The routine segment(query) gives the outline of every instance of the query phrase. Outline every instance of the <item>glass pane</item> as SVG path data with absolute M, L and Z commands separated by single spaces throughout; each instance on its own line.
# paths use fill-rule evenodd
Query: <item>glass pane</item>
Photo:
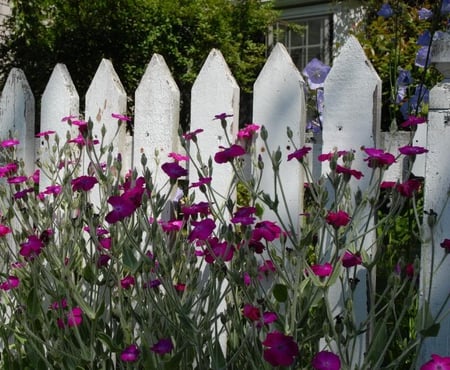
M 321 19 L 315 19 L 317 20 L 312 20 L 308 22 L 308 43 L 311 44 L 320 44 L 324 42 L 324 40 L 322 40 L 323 30 L 323 20 Z

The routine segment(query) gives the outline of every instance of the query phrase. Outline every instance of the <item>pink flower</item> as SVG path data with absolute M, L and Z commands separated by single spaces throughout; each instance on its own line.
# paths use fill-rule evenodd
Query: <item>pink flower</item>
M 395 185 L 397 190 L 402 196 L 407 197 L 412 197 L 415 192 L 419 190 L 421 186 L 421 182 L 419 180 L 411 179 L 406 181 L 403 183 Z
M 314 369 L 317 370 L 340 370 L 341 366 L 340 357 L 335 354 L 331 352 L 327 351 L 321 351 L 316 354 L 313 359 L 311 364 Z
M 239 223 L 242 225 L 250 225 L 254 223 L 255 219 L 256 218 L 252 216 L 256 211 L 256 207 L 242 207 L 237 210 L 234 214 L 230 221 L 235 224 Z
M 442 357 L 436 354 L 431 354 L 432 359 L 423 365 L 421 366 L 420 370 L 449 370 L 450 368 L 450 357 Z
M 450 239 L 444 239 L 442 243 L 439 245 L 447 251 L 445 252 L 450 252 Z
M 5 148 L 15 146 L 21 143 L 19 142 L 21 141 L 14 139 L 8 139 L 1 142 L 0 141 L 0 146 Z
M 136 344 L 133 344 L 127 347 L 121 352 L 120 359 L 125 362 L 136 362 L 140 354 L 140 351 Z
M 39 184 L 40 178 L 40 170 L 38 169 L 36 169 L 33 174 L 32 174 L 30 178 L 31 178 L 31 179 L 35 184 Z
M 128 116 L 121 114 L 113 113 L 110 115 L 114 118 L 118 119 L 120 121 L 131 121 L 131 117 L 128 117 Z
M 185 218 L 190 216 L 203 215 L 208 215 L 210 212 L 209 203 L 205 202 L 198 202 L 200 203 L 193 204 L 189 206 L 185 206 L 181 208 L 181 212 L 184 214 Z
M 211 177 L 203 177 L 198 179 L 200 180 L 197 182 L 193 182 L 190 186 L 190 188 L 202 187 L 200 186 L 205 185 L 211 183 L 212 179 Z
M 333 267 L 330 263 L 326 263 L 324 264 L 316 264 L 311 266 L 311 269 L 316 276 L 321 277 L 326 277 L 331 275 L 333 271 Z
M 19 253 L 21 255 L 27 259 L 32 259 L 40 254 L 44 245 L 44 243 L 35 235 L 29 235 L 26 242 L 20 244 L 21 247 Z
M 233 257 L 234 253 L 234 247 L 225 241 L 220 243 L 216 237 L 209 240 L 209 248 L 206 248 L 204 252 L 205 260 L 209 264 L 213 263 L 216 259 L 220 258 L 222 261 L 226 262 L 230 261 Z
M 133 276 L 129 275 L 127 275 L 127 276 L 122 279 L 121 278 L 120 284 L 123 289 L 128 289 L 132 287 L 135 283 L 135 279 Z
M 233 117 L 233 114 L 220 113 L 220 114 L 215 115 L 213 120 L 224 120 L 229 117 Z
M 329 161 L 335 157 L 338 158 L 348 153 L 347 151 L 338 151 L 336 152 L 332 152 L 320 154 L 318 157 L 318 159 L 320 162 Z
M 0 225 L 0 237 L 2 237 L 8 234 L 9 233 L 13 232 L 12 231 L 8 226 L 1 224 Z
M 174 285 L 175 290 L 179 291 L 177 292 L 181 292 L 185 291 L 186 287 L 186 284 L 182 283 L 178 283 Z
M 107 250 L 111 249 L 112 240 L 111 237 L 105 237 L 101 236 L 103 237 L 99 237 L 99 243 L 101 247 Z
M 195 142 L 197 139 L 197 135 L 205 130 L 201 129 L 196 129 L 195 131 L 191 132 L 185 133 L 182 135 L 185 140 L 193 140 Z
M 91 176 L 86 176 L 84 175 L 74 179 L 71 182 L 73 192 L 74 191 L 87 191 L 91 190 L 98 181 L 95 177 Z
M 62 301 L 56 301 L 50 304 L 49 309 L 55 310 L 64 309 L 68 307 L 67 303 L 67 299 L 65 298 L 64 298 L 60 300 Z
M 168 157 L 172 158 L 173 160 L 177 162 L 184 161 L 188 161 L 189 157 L 188 156 L 173 152 L 172 152 L 168 154 Z
M 77 118 L 77 116 L 73 115 L 68 115 L 70 116 L 66 116 L 61 119 L 61 123 L 62 122 L 72 121 L 75 118 Z
M 399 152 L 404 155 L 417 155 L 421 154 L 429 152 L 428 151 L 428 149 L 418 146 L 411 146 L 407 145 L 399 148 Z
M 272 241 L 280 237 L 281 233 L 281 228 L 274 223 L 275 222 L 267 221 L 261 221 L 255 225 L 255 227 L 252 233 L 252 239 L 258 241 L 262 239 L 264 239 L 267 241 Z
M 188 175 L 188 171 L 182 167 L 176 162 L 165 162 L 161 167 L 164 172 L 172 179 L 178 179 L 179 177 L 186 176 Z
M 326 217 L 326 222 L 336 228 L 345 226 L 349 223 L 351 219 L 348 214 L 344 211 L 339 210 L 338 212 L 329 211 Z
M 354 176 L 355 178 L 359 180 L 360 178 L 364 176 L 362 172 L 346 167 L 340 165 L 336 165 L 336 173 L 342 174 L 346 174 L 350 176 Z
M 263 358 L 273 366 L 288 366 L 292 365 L 294 361 L 296 356 L 298 356 L 298 346 L 294 341 L 292 336 L 287 336 L 279 332 L 275 331 L 267 334 L 266 339 L 262 343 L 265 347 L 269 348 L 264 349 Z
M 131 200 L 126 198 L 123 194 L 122 196 L 111 196 L 107 201 L 114 209 L 106 215 L 105 219 L 108 223 L 113 224 L 126 218 L 132 215 L 135 211 L 137 207 L 135 205 Z
M 42 132 L 36 134 L 35 137 L 39 138 L 42 137 L 48 137 L 50 135 L 55 134 L 55 131 L 51 130 Z
M 163 355 L 172 351 L 174 347 L 170 337 L 165 339 L 161 339 L 155 344 L 150 348 L 150 350 L 160 355 Z
M 237 136 L 240 139 L 251 139 L 253 135 L 260 127 L 259 125 L 252 123 L 253 124 L 248 124 L 242 129 L 238 131 Z
M 425 117 L 418 117 L 411 115 L 410 115 L 407 120 L 402 123 L 401 126 L 402 127 L 404 128 L 412 126 L 416 126 L 419 124 L 425 123 L 427 121 Z
M 14 276 L 8 276 L 7 281 L 4 282 L 0 284 L 0 289 L 6 291 L 11 290 L 9 289 L 14 289 L 18 287 L 20 283 L 20 279 L 18 277 Z
M 31 187 L 14 193 L 14 199 L 20 199 L 24 198 L 27 194 L 34 192 L 34 188 Z
M 278 315 L 274 312 L 264 312 L 263 315 L 263 323 L 264 325 L 268 325 L 274 322 L 278 319 Z
M 159 221 L 159 225 L 160 224 L 163 231 L 167 233 L 170 232 L 177 231 L 181 230 L 181 229 L 183 225 L 183 221 L 179 220 L 172 220 L 170 221 Z
M 385 152 L 381 149 L 371 148 L 365 148 L 364 150 L 369 157 L 363 160 L 368 162 L 368 166 L 371 168 L 375 168 L 380 167 L 380 168 L 389 166 L 393 163 L 395 162 L 395 157 L 391 154 L 387 152 Z
M 219 147 L 223 150 L 215 154 L 214 159 L 216 163 L 220 164 L 232 161 L 235 158 L 244 155 L 246 152 L 244 148 L 239 145 L 235 144 L 234 143 L 231 147 L 227 148 Z
M 24 182 L 27 181 L 28 177 L 26 176 L 13 176 L 15 177 L 10 177 L 7 179 L 7 183 L 10 184 L 19 184 Z
M 359 253 L 352 253 L 347 250 L 346 250 L 342 258 L 342 265 L 345 267 L 351 267 L 362 264 L 362 259 Z
M 60 194 L 62 190 L 62 186 L 60 185 L 54 184 L 56 185 L 51 185 L 47 186 L 43 193 L 43 194 L 48 195 L 56 195 Z
M 193 221 L 191 222 L 194 227 L 194 228 L 190 233 L 187 239 L 191 242 L 197 239 L 202 240 L 206 240 L 211 234 L 215 228 L 216 226 L 214 220 L 208 218 L 198 221 Z
M 301 161 L 303 157 L 307 155 L 312 148 L 310 147 L 305 146 L 301 148 L 288 155 L 287 160 L 289 161 L 293 159 L 294 158 L 298 160 L 299 161 Z
M 9 163 L 4 166 L 0 167 L 0 177 L 3 177 L 11 175 L 14 173 L 16 173 L 18 169 L 18 165 L 16 163 L 12 162 L 13 163 Z
M 265 260 L 262 265 L 258 267 L 258 272 L 259 270 L 260 276 L 258 277 L 262 278 L 264 274 L 265 275 L 267 276 L 269 273 L 273 272 L 277 271 L 276 270 L 275 266 L 271 260 Z
M 59 328 L 65 328 L 66 326 L 71 327 L 78 326 L 82 323 L 83 319 L 82 316 L 83 312 L 81 308 L 79 307 L 74 307 L 71 311 L 67 313 L 66 318 L 66 323 L 63 319 L 58 319 L 57 323 Z
M 244 272 L 243 277 L 243 281 L 245 286 L 249 286 L 251 283 L 251 279 L 250 275 L 246 272 Z
M 243 316 L 244 316 L 250 320 L 253 321 L 259 321 L 261 317 L 261 312 L 259 308 L 250 304 L 245 304 L 242 311 Z

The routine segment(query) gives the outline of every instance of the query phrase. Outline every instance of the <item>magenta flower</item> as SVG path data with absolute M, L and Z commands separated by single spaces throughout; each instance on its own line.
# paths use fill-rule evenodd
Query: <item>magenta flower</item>
M 321 162 L 327 161 L 331 161 L 335 156 L 338 158 L 348 153 L 348 151 L 339 151 L 335 152 L 332 152 L 321 154 L 318 156 L 318 160 Z
M 351 267 L 362 264 L 362 259 L 359 253 L 355 253 L 355 254 L 347 250 L 346 250 L 342 258 L 342 265 L 345 267 Z
M 191 188 L 201 187 L 203 185 L 210 184 L 212 180 L 212 178 L 210 177 L 203 177 L 198 179 L 200 180 L 196 182 L 194 182 L 190 185 L 190 189 Z
M 214 220 L 208 218 L 198 221 L 192 221 L 191 223 L 194 227 L 194 228 L 190 233 L 187 239 L 191 242 L 197 239 L 200 240 L 206 240 L 211 234 L 215 228 L 216 226 Z
M 272 273 L 276 271 L 276 268 L 274 264 L 271 260 L 265 260 L 262 265 L 258 266 L 259 278 L 262 278 L 264 275 L 267 276 L 270 274 L 268 273 Z
M 15 177 L 10 177 L 7 179 L 7 183 L 10 184 L 19 184 L 24 182 L 27 181 L 28 177 L 26 176 L 13 176 Z
M 113 118 L 117 119 L 121 121 L 131 121 L 131 117 L 126 116 L 126 115 L 114 113 L 111 114 L 112 118 Z
M 387 152 L 385 152 L 381 149 L 371 148 L 365 148 L 364 150 L 369 157 L 363 160 L 368 162 L 368 166 L 371 168 L 376 168 L 380 167 L 381 168 L 390 166 L 391 164 L 395 162 L 395 157 L 391 154 Z
M 12 232 L 11 228 L 10 228 L 7 226 L 6 225 L 0 224 L 0 237 L 2 237 Z
M 248 124 L 242 129 L 238 131 L 237 136 L 240 139 L 251 139 L 253 135 L 260 127 L 259 125 L 252 123 L 253 124 Z
M 42 132 L 36 134 L 35 137 L 39 138 L 42 137 L 48 137 L 48 136 L 56 133 L 55 131 L 51 130 Z
M 39 255 L 41 253 L 43 246 L 44 248 L 44 243 L 35 235 L 29 235 L 26 242 L 20 244 L 21 247 L 19 253 L 21 255 L 27 259 L 32 259 Z
M 341 366 L 340 357 L 335 354 L 331 352 L 327 351 L 321 351 L 316 354 L 313 359 L 311 363 L 312 367 L 316 370 L 340 370 Z
M 395 185 L 397 190 L 402 196 L 407 197 L 412 197 L 414 193 L 418 191 L 419 190 L 421 186 L 421 182 L 418 180 L 412 179 L 407 180 L 403 183 Z
M 136 362 L 140 354 L 140 350 L 136 344 L 132 344 L 127 347 L 121 352 L 120 359 L 125 362 Z
M 111 237 L 105 237 L 101 236 L 103 237 L 99 237 L 99 243 L 102 248 L 107 250 L 111 249 L 112 241 Z
M 172 351 L 174 347 L 171 338 L 167 338 L 165 339 L 161 339 L 155 344 L 150 348 L 150 350 L 160 355 L 163 355 Z
M 0 284 L 0 289 L 6 291 L 11 290 L 9 289 L 14 289 L 18 287 L 20 283 L 20 279 L 18 277 L 14 276 L 8 276 L 7 280 L 4 282 Z
M 416 126 L 419 124 L 425 123 L 428 120 L 424 117 L 419 117 L 411 115 L 410 115 L 407 120 L 402 123 L 401 122 L 401 127 L 404 128 L 412 126 Z
M 443 242 L 441 242 L 440 246 L 446 250 L 446 252 L 450 252 L 450 239 L 444 239 Z
M 243 316 L 247 318 L 252 321 L 259 321 L 261 317 L 261 312 L 259 308 L 250 304 L 245 304 L 242 311 Z
M 305 146 L 301 148 L 288 155 L 287 160 L 289 161 L 293 159 L 294 158 L 301 162 L 302 158 L 306 156 L 312 148 L 310 147 Z
M 58 319 L 57 323 L 59 328 L 65 328 L 66 326 L 71 327 L 82 325 L 81 324 L 83 320 L 83 316 L 82 318 L 83 313 L 82 309 L 79 307 L 74 307 L 71 311 L 67 313 L 66 319 L 66 323 L 63 319 Z
M 407 145 L 399 148 L 399 152 L 404 155 L 416 155 L 426 153 L 428 152 L 428 149 L 418 146 L 411 146 Z
M 391 181 L 383 181 L 382 183 L 381 181 L 380 188 L 383 189 L 390 189 L 395 187 L 396 183 L 397 182 Z
M 175 231 L 175 232 L 181 230 L 181 229 L 183 225 L 183 221 L 179 220 L 171 220 L 169 221 L 159 221 L 159 225 L 160 224 L 163 231 L 167 233 Z
M 67 303 L 67 299 L 66 298 L 62 298 L 61 301 L 56 301 L 50 304 L 49 309 L 55 310 L 64 309 L 68 307 Z
M 242 225 L 250 225 L 254 223 L 255 219 L 252 215 L 256 212 L 256 208 L 254 207 L 240 207 L 234 214 L 230 221 L 235 224 L 239 223 Z
M 280 332 L 275 331 L 267 333 L 266 339 L 262 343 L 265 347 L 269 348 L 264 349 L 263 358 L 273 366 L 288 366 L 292 365 L 299 351 L 298 346 L 294 341 L 292 336 L 287 336 Z
M 74 191 L 87 191 L 91 190 L 98 181 L 95 177 L 91 176 L 86 176 L 84 175 L 74 179 L 71 182 L 73 192 Z
M 80 146 L 91 146 L 99 144 L 99 140 L 96 139 L 92 140 L 85 140 L 85 139 L 82 134 L 79 134 L 78 136 L 72 139 L 68 140 L 68 143 L 74 143 Z
M 188 161 L 189 157 L 188 156 L 173 152 L 172 152 L 168 154 L 168 157 L 173 159 L 173 160 L 177 162 L 184 161 Z
M 130 289 L 135 283 L 135 279 L 133 276 L 129 275 L 127 275 L 127 276 L 122 279 L 121 278 L 120 284 L 123 289 Z
M 281 233 L 281 228 L 273 222 L 271 221 L 262 221 L 258 223 L 255 226 L 254 230 L 252 232 L 252 240 L 254 240 L 258 241 L 262 239 L 264 239 L 269 242 L 274 240 L 280 237 Z
M 14 199 L 20 199 L 24 198 L 27 194 L 34 192 L 34 188 L 31 187 L 14 193 Z
M 21 143 L 19 142 L 21 141 L 14 139 L 8 139 L 1 142 L 0 141 L 0 146 L 5 148 L 15 146 Z
M 105 219 L 108 223 L 113 224 L 124 219 L 125 218 L 131 216 L 137 208 L 131 200 L 126 197 L 122 195 L 123 196 L 111 196 L 107 201 L 114 209 L 106 215 Z
M 263 315 L 263 323 L 264 325 L 268 325 L 274 322 L 278 319 L 278 315 L 274 312 L 264 312 Z
M 106 267 L 108 264 L 111 258 L 109 255 L 105 254 L 100 254 L 98 257 L 96 264 L 98 268 Z
M 178 179 L 179 177 L 186 176 L 188 175 L 188 171 L 184 168 L 180 166 L 177 162 L 165 162 L 161 167 L 164 172 L 172 179 Z
M 340 165 L 336 165 L 336 173 L 341 174 L 346 174 L 350 176 L 354 176 L 355 178 L 359 180 L 360 178 L 364 176 L 362 172 L 346 167 Z
M 233 114 L 221 113 L 216 115 L 215 115 L 213 120 L 224 120 L 229 117 L 233 117 Z
M 247 273 L 249 272 L 244 272 L 243 277 L 243 281 L 245 286 L 249 286 L 251 283 L 251 278 L 249 274 Z
M 227 148 L 219 147 L 223 150 L 215 154 L 214 159 L 216 163 L 220 164 L 232 161 L 235 158 L 244 155 L 246 152 L 244 148 L 239 145 L 235 144 L 234 143 L 231 147 Z
M 43 194 L 48 195 L 56 195 L 60 194 L 62 190 L 62 186 L 61 185 L 53 184 L 55 185 L 50 185 L 46 187 L 46 188 L 43 192 Z
M 185 133 L 182 135 L 185 140 L 191 140 L 196 141 L 197 137 L 198 134 L 204 131 L 203 129 L 196 129 L 196 130 L 191 132 Z
M 326 277 L 331 275 L 333 271 L 333 267 L 330 263 L 326 263 L 324 264 L 317 264 L 313 265 L 310 267 L 314 274 L 319 277 Z
M 40 176 L 40 170 L 38 169 L 36 169 L 32 175 L 31 174 L 30 178 L 35 184 L 39 184 Z
M 233 258 L 234 252 L 234 247 L 226 242 L 219 242 L 218 238 L 215 237 L 208 240 L 209 242 L 209 247 L 204 250 L 205 261 L 210 264 L 214 262 L 218 258 L 225 262 L 229 261 Z
M 329 211 L 326 217 L 326 222 L 336 228 L 341 227 L 347 226 L 351 219 L 350 216 L 344 211 L 340 210 L 336 212 L 330 211 Z
M 181 212 L 184 214 L 185 218 L 190 217 L 188 216 L 204 215 L 208 215 L 210 212 L 209 203 L 205 202 L 198 202 L 200 203 L 193 204 L 189 206 L 185 206 L 181 208 Z
M 431 355 L 432 359 L 431 360 L 421 366 L 420 370 L 449 370 L 450 368 L 450 357 L 442 357 L 436 354 Z
M 16 173 L 18 169 L 18 165 L 16 163 L 12 162 L 12 163 L 7 164 L 4 166 L 0 167 L 0 177 L 3 177 L 11 175 L 14 173 Z

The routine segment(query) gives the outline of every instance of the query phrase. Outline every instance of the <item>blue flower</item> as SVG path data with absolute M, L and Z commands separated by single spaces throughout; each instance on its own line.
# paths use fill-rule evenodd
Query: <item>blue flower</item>
M 426 30 L 420 35 L 419 36 L 417 41 L 417 45 L 425 46 L 429 46 L 431 42 L 431 33 L 428 31 L 430 30 Z
M 425 8 L 421 8 L 418 12 L 419 20 L 427 20 L 431 18 L 432 18 L 433 14 L 434 13 L 430 10 Z
M 409 70 L 404 70 L 406 69 L 399 68 L 399 72 L 397 80 L 397 85 L 400 86 L 406 86 L 410 85 L 413 81 L 413 79 Z
M 324 86 L 324 82 L 331 68 L 323 63 L 319 60 L 317 58 L 313 58 L 305 67 L 302 72 L 307 78 L 308 83 L 311 89 L 316 89 Z
M 429 47 L 427 46 L 422 46 L 418 51 L 416 55 L 415 64 L 417 66 L 422 67 L 424 68 L 429 62 L 429 57 L 427 61 L 427 59 Z
M 378 12 L 378 16 L 380 16 L 384 18 L 389 18 L 394 15 L 394 12 L 390 5 L 388 3 L 384 3 L 381 8 Z

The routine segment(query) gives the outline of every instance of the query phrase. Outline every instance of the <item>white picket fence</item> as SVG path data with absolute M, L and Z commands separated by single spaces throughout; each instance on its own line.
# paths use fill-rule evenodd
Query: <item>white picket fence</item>
M 377 147 L 392 151 L 408 142 L 408 134 L 387 135 L 380 133 L 381 81 L 355 38 L 350 37 L 335 60 L 325 83 L 325 108 L 323 122 L 322 147 L 316 145 L 312 159 L 320 152 L 327 153 L 335 149 L 344 150 L 354 149 L 356 158 L 353 166 L 366 174 L 360 181 L 352 180 L 351 187 L 364 189 L 370 176 L 360 146 Z M 124 128 L 116 143 L 116 150 L 122 154 L 124 168 L 135 167 L 141 171 L 140 157 L 143 153 L 147 156 L 150 169 L 156 172 L 157 166 L 153 159 L 157 150 L 162 161 L 168 160 L 168 153 L 180 150 L 178 135 L 180 100 L 179 90 L 162 56 L 154 54 L 135 93 L 134 137 L 130 136 Z M 441 215 L 432 235 L 426 230 L 422 251 L 421 276 L 421 295 L 428 290 L 427 276 L 444 254 L 444 249 L 437 247 L 431 259 L 432 239 L 437 246 L 446 238 L 450 238 L 450 206 L 446 203 L 450 182 L 450 163 L 447 152 L 450 135 L 450 128 L 447 117 L 450 113 L 450 85 L 446 82 L 432 89 L 428 124 L 419 126 L 413 144 L 426 146 L 430 152 L 417 161 L 414 168 L 414 174 L 425 177 L 425 210 L 432 209 Z M 305 82 L 284 47 L 279 43 L 273 50 L 254 85 L 253 122 L 266 127 L 269 134 L 268 144 L 272 150 L 280 149 L 284 159 L 293 149 L 286 135 L 287 126 L 292 129 L 294 142 L 300 147 L 305 141 Z M 214 156 L 220 145 L 227 146 L 220 123 L 212 121 L 214 115 L 224 112 L 233 115 L 227 128 L 230 137 L 236 137 L 239 119 L 239 88 L 220 51 L 212 49 L 192 88 L 191 103 L 191 132 L 201 127 L 204 131 L 199 138 L 199 145 L 203 158 Z M 35 101 L 25 76 L 21 70 L 13 68 L 3 89 L 0 102 L 0 138 L 6 138 L 12 133 L 21 143 L 19 149 L 25 161 L 27 172 L 32 174 L 37 153 L 45 160 L 44 146 L 34 136 L 35 125 L 34 118 Z M 100 136 L 101 125 L 116 127 L 118 121 L 112 117 L 111 113 L 127 113 L 127 95 L 110 61 L 102 60 L 86 94 L 84 116 L 94 121 L 94 134 Z M 41 101 L 41 131 L 55 130 L 62 139 L 66 136 L 67 126 L 61 122 L 61 117 L 80 114 L 79 96 L 65 65 L 57 64 L 53 71 Z M 292 217 L 294 224 L 299 224 L 298 216 L 301 212 L 304 180 L 301 169 L 289 163 L 289 168 L 282 163 L 279 174 L 287 181 L 286 196 L 289 209 L 281 207 L 281 217 Z M 430 306 L 434 314 L 449 295 L 448 276 L 450 269 L 448 257 L 434 276 Z M 431 352 L 447 356 L 450 352 L 450 317 L 442 321 L 439 337 L 426 339 L 421 363 L 428 359 Z M 214 166 L 213 187 L 220 193 L 225 193 L 232 174 L 230 166 Z M 273 178 L 270 171 L 266 171 L 261 185 L 267 193 L 273 194 Z M 386 175 L 387 180 L 401 179 L 402 169 L 399 162 Z M 267 152 L 262 150 L 261 138 L 255 142 L 256 155 L 260 154 L 264 161 L 269 161 Z M 360 284 L 361 314 L 363 318 L 365 309 L 365 284 Z M 330 169 L 313 160 L 313 169 L 316 174 L 325 173 Z M 196 181 L 196 171 L 190 171 L 189 180 Z M 106 141 L 111 139 L 114 130 L 107 130 Z M 444 314 L 450 311 L 448 302 Z M 43 178 L 41 186 L 48 186 Z M 361 356 L 364 350 L 361 342 Z

